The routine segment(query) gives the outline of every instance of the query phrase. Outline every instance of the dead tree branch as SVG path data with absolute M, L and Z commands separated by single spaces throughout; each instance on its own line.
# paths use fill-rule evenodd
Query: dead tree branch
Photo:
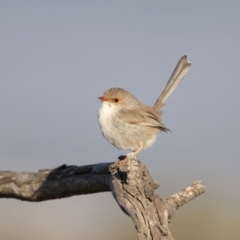
M 102 192 L 111 191 L 115 199 L 124 213 L 131 217 L 135 225 L 139 239 L 144 240 L 162 239 L 163 240 L 173 240 L 169 227 L 170 225 L 170 220 L 173 216 L 175 211 L 181 206 L 205 192 L 205 187 L 201 185 L 201 182 L 195 182 L 189 187 L 181 191 L 166 199 L 162 199 L 153 191 L 159 186 L 152 178 L 146 166 L 129 153 L 126 163 L 121 160 L 115 163 L 104 163 L 82 166 L 71 166 L 63 165 L 54 169 L 41 170 L 36 173 L 19 173 L 8 171 L 0 171 L 0 198 L 13 198 L 26 201 L 37 202 L 62 198 L 78 195 Z
M 111 177 L 108 168 L 111 163 L 101 163 L 97 164 L 80 166 L 71 166 L 63 165 L 57 168 L 53 169 L 40 170 L 36 173 L 20 173 L 8 171 L 0 171 L 0 198 L 13 198 L 21 200 L 35 202 L 64 198 L 76 195 L 88 194 L 93 193 L 110 191 L 109 182 Z

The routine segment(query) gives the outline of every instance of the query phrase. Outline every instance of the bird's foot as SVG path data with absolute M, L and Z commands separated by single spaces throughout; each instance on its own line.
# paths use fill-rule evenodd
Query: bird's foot
M 123 166 L 127 165 L 128 161 L 128 157 L 124 155 L 122 155 L 118 157 L 118 161 L 119 159 L 118 164 L 119 166 Z
M 117 171 L 123 183 L 131 185 L 135 185 L 139 183 L 140 181 L 140 169 L 139 162 L 137 159 L 137 152 L 129 152 L 126 157 L 122 155 L 118 157 L 118 161 L 115 162 L 109 166 L 109 171 L 112 173 L 116 173 Z
M 127 156 L 123 155 L 122 155 L 118 157 L 118 161 L 115 162 L 109 166 L 109 170 L 112 171 L 113 171 L 121 167 L 126 166 L 127 166 L 128 162 L 128 160 Z

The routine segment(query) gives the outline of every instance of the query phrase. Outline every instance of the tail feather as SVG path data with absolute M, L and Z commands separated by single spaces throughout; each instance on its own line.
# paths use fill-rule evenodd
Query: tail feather
M 173 72 L 164 89 L 159 97 L 155 103 L 153 107 L 155 108 L 153 109 L 160 110 L 165 104 L 167 99 L 181 81 L 187 73 L 189 70 L 191 66 L 191 63 L 187 61 L 187 57 L 185 54 L 179 61 Z

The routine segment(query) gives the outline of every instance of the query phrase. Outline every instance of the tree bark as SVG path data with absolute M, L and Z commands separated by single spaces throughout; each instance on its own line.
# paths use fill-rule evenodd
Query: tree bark
M 134 155 L 128 154 L 127 158 L 113 163 L 104 163 L 82 166 L 71 166 L 63 165 L 54 169 L 41 170 L 36 173 L 19 173 L 8 171 L 0 171 L 0 198 L 13 198 L 26 201 L 36 202 L 63 198 L 78 195 L 102 192 L 111 191 L 115 199 L 124 213 L 131 217 L 135 225 L 137 231 L 138 239 L 143 240 L 154 240 L 158 239 L 165 240 L 174 240 L 169 227 L 171 219 L 178 208 L 206 191 L 199 181 L 194 183 L 190 186 L 166 199 L 162 199 L 153 191 L 159 186 L 152 178 L 146 166 L 136 159 Z M 120 159 L 124 159 L 126 157 L 121 155 Z

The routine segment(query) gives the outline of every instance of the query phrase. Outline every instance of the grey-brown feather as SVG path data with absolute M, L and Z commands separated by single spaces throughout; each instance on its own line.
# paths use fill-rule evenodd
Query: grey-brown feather
M 139 112 L 137 109 L 131 110 L 123 109 L 119 111 L 119 115 L 120 115 L 122 120 L 129 123 L 130 124 L 138 124 L 144 126 L 152 127 L 154 128 L 158 128 L 163 131 L 168 132 L 166 131 L 170 131 L 161 121 L 160 115 L 161 117 L 161 112 L 154 111 L 153 109 L 147 106 L 146 106 L 144 111 Z
M 164 89 L 155 103 L 153 107 L 154 108 L 157 110 L 161 109 L 165 104 L 167 99 L 177 86 L 182 80 L 187 73 L 191 66 L 191 63 L 187 61 L 187 57 L 185 54 L 179 61 L 173 72 L 166 85 Z

